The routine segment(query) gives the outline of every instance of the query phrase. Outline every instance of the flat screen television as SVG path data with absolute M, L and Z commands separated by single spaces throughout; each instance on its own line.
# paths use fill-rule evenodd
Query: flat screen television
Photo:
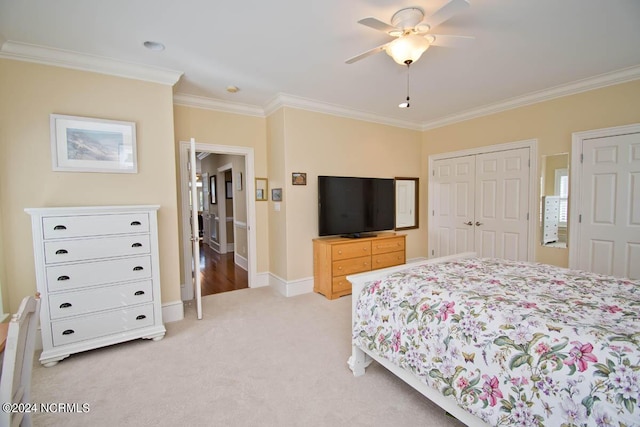
M 373 236 L 375 232 L 394 229 L 395 225 L 395 179 L 328 176 L 318 176 L 319 236 L 339 235 L 355 238 Z

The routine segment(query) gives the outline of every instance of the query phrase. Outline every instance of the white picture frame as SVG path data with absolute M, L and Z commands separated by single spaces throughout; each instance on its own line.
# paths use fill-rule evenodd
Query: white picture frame
M 137 173 L 136 126 L 134 122 L 120 121 L 54 114 L 50 114 L 52 166 L 53 171 L 80 172 L 127 173 Z

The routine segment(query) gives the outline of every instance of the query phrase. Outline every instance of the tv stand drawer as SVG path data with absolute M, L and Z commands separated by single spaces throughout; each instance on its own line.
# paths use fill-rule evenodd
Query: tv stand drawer
M 404 236 L 402 237 L 396 237 L 377 240 L 372 242 L 371 247 L 372 245 L 371 251 L 372 255 L 379 254 L 400 251 L 405 251 L 405 240 Z
M 394 252 L 377 255 L 372 255 L 372 269 L 379 269 L 403 264 L 406 262 L 405 257 L 405 251 L 397 251 L 399 252 Z
M 332 248 L 332 258 L 335 262 L 337 260 L 348 259 L 356 257 L 369 256 L 371 253 L 371 242 L 367 241 L 363 242 L 357 241 L 357 242 L 334 245 Z

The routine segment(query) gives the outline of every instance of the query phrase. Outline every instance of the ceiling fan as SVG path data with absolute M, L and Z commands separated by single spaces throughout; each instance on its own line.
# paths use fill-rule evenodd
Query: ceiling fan
M 410 7 L 401 9 L 392 16 L 390 25 L 373 17 L 362 18 L 358 23 L 386 33 L 396 39 L 345 60 L 348 65 L 384 50 L 397 64 L 408 65 L 418 60 L 422 54 L 431 46 L 458 47 L 465 45 L 472 41 L 474 37 L 464 36 L 430 34 L 429 31 L 449 19 L 456 14 L 470 6 L 467 0 L 451 0 L 430 16 L 425 18 L 424 10 L 419 7 Z

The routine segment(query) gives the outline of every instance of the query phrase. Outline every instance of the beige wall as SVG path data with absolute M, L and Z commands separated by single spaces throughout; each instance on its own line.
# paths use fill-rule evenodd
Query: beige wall
M 269 220 L 269 252 L 270 256 L 269 271 L 281 279 L 287 279 L 287 228 L 285 208 L 288 202 L 288 198 L 283 188 L 283 199 L 281 203 L 281 209 L 278 213 L 274 209 L 274 203 L 271 196 L 271 189 L 276 188 L 282 188 L 285 180 L 284 176 L 286 159 L 285 109 L 281 109 L 271 114 L 267 119 L 268 165 L 268 174 L 263 177 L 268 178 L 267 201 L 256 202 L 268 208 Z M 261 176 L 256 173 L 256 177 Z
M 571 152 L 572 133 L 582 131 L 625 125 L 640 122 L 640 80 L 608 87 L 548 101 L 427 131 L 422 134 L 422 170 L 424 179 L 428 171 L 428 159 L 430 155 L 522 140 L 538 139 L 538 155 L 546 155 Z M 537 245 L 536 254 L 536 261 L 568 267 L 568 249 L 547 248 Z M 428 216 L 425 209 L 421 209 L 421 224 L 427 225 Z M 538 206 L 535 206 L 533 218 L 539 218 Z M 539 236 L 535 236 L 536 243 L 540 241 Z M 538 184 L 534 191 L 539 194 Z M 425 234 L 427 228 L 421 227 Z M 537 171 L 538 178 L 541 171 Z
M 218 145 L 249 147 L 254 149 L 254 168 L 256 177 L 267 177 L 266 119 L 262 118 L 176 105 L 174 109 L 175 153 L 175 165 L 179 169 L 179 160 L 178 149 L 180 141 L 188 141 L 193 137 L 198 143 Z M 268 216 L 266 202 L 256 202 L 256 230 L 257 272 L 269 272 Z M 182 259 L 182 245 L 180 245 L 181 261 Z M 224 201 L 224 192 L 219 195 Z M 180 201 L 180 195 L 176 194 L 177 200 Z
M 23 210 L 28 207 L 147 204 L 159 204 L 159 229 L 162 302 L 180 300 L 179 281 L 176 189 L 174 154 L 172 90 L 170 86 L 12 60 L 0 60 L 0 149 L 0 203 L 2 207 L 1 230 L 3 244 L 3 259 L 7 291 L 3 296 L 9 303 L 10 312 L 15 312 L 22 298 L 36 291 L 30 218 Z M 137 127 L 138 174 L 52 172 L 49 115 L 53 113 L 102 118 L 135 122 Z
M 286 258 L 286 275 L 280 276 L 290 281 L 313 276 L 313 262 L 312 239 L 318 238 L 317 175 L 326 175 L 392 178 L 398 176 L 419 178 L 421 170 L 421 132 L 302 110 L 285 108 L 283 114 L 284 164 L 278 165 L 277 178 L 272 181 L 270 176 L 270 186 L 283 187 L 282 212 L 273 212 L 273 201 L 270 201 L 270 217 L 281 217 L 283 221 L 271 220 L 270 237 L 278 240 L 278 259 Z M 423 256 L 426 252 L 426 243 L 422 241 L 419 229 L 404 232 L 407 236 L 407 258 Z M 307 186 L 292 186 L 292 172 L 307 172 Z

